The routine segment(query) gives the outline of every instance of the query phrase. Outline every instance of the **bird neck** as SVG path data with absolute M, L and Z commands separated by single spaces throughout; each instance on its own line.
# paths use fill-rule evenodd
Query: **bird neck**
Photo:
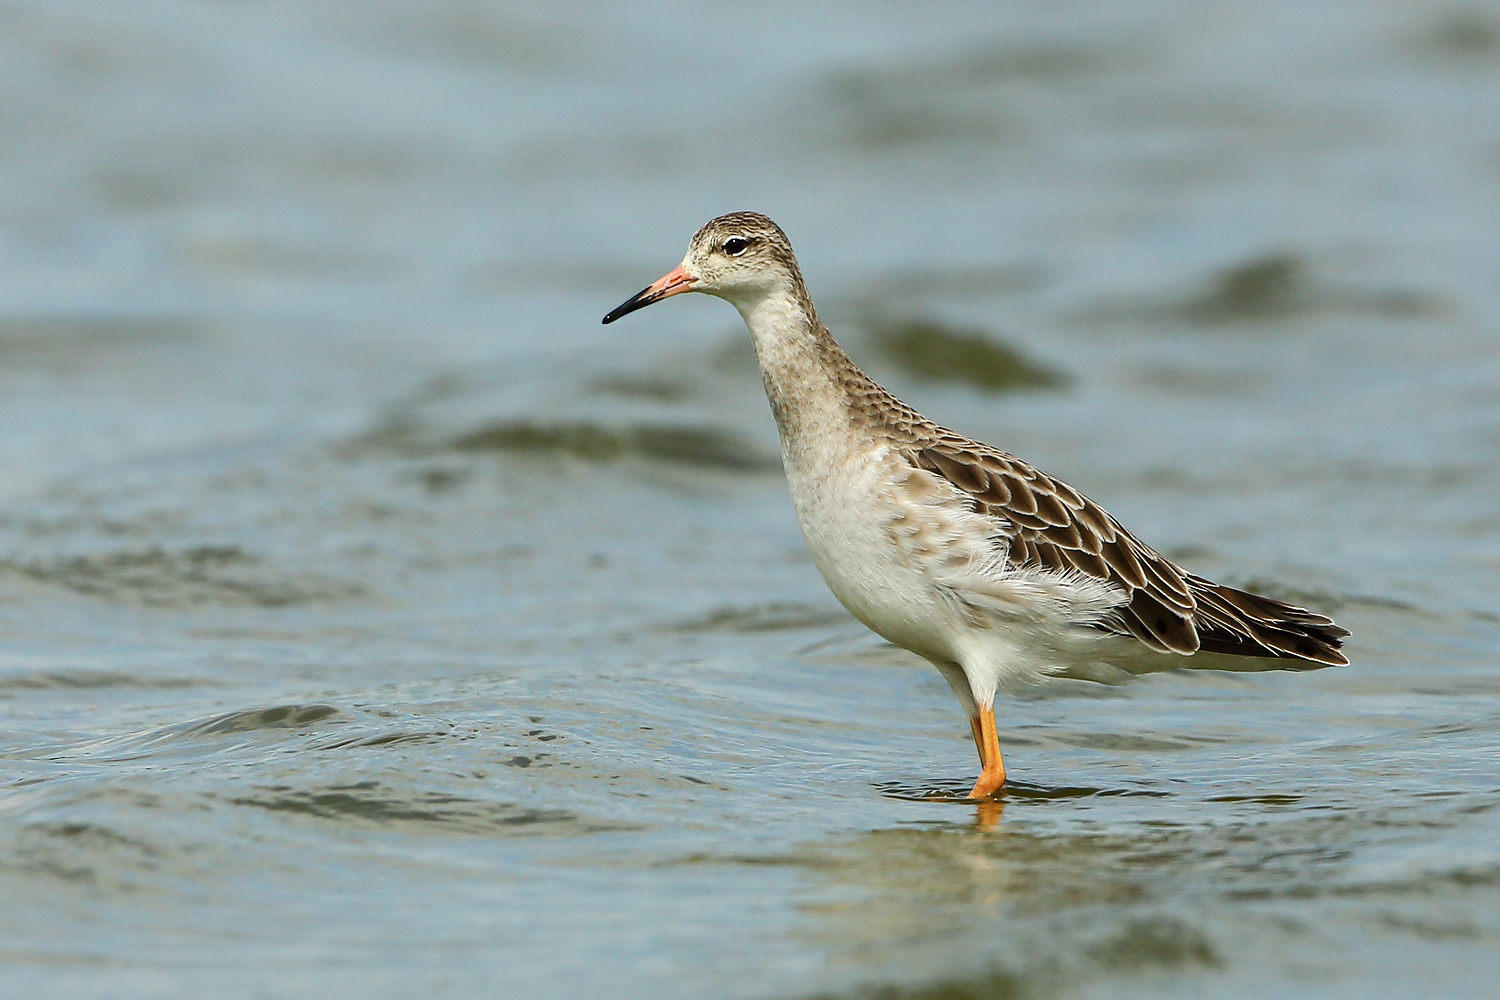
M 848 385 L 859 371 L 819 319 L 799 281 L 787 287 L 778 287 L 752 300 L 734 303 L 747 324 L 762 373 L 764 385 L 785 451 L 804 437 L 848 425 Z

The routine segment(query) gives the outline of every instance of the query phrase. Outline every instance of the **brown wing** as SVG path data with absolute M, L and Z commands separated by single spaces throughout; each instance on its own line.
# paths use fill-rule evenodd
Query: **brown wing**
M 1013 524 L 1009 555 L 1013 565 L 1082 573 L 1115 585 L 1128 598 L 1100 628 L 1134 637 L 1158 651 L 1190 654 L 1200 649 L 1233 654 L 1300 659 L 1329 664 L 1348 663 L 1339 649 L 1347 632 L 1323 616 L 1277 601 L 1225 587 L 1185 572 L 1130 534 L 1104 509 L 1064 483 L 1003 452 L 953 434 L 952 439 L 925 440 L 910 453 L 913 465 L 942 477 L 972 497 L 977 510 Z

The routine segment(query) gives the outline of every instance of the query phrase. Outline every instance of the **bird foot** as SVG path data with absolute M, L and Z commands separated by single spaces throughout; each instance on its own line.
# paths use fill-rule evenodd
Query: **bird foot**
M 1005 783 L 1005 771 L 1002 769 L 986 770 L 979 775 L 973 788 L 967 797 L 971 800 L 990 800 L 1002 789 Z

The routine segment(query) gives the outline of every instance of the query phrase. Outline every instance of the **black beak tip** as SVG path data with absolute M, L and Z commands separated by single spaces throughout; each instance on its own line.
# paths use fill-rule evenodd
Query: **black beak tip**
M 647 287 L 611 311 L 603 317 L 602 324 L 608 325 L 626 315 L 654 302 L 657 298 L 648 295 L 650 289 Z

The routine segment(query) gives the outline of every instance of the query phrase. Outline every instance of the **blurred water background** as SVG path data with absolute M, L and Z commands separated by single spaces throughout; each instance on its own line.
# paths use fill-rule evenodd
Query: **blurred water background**
M 1495 996 L 1500 989 L 1500 4 L 1163 2 L 685 5 L 461 0 L 4 0 L 0 18 L 0 989 L 10 997 L 1118 997 Z M 1060 474 L 1196 572 L 1329 611 L 1354 632 L 1351 667 L 1311 672 L 1166 671 L 1114 686 L 1063 680 L 1003 698 L 997 709 L 1015 789 L 995 809 L 901 798 L 924 788 L 963 790 L 976 766 L 963 716 L 936 672 L 869 635 L 838 607 L 802 551 L 743 326 L 725 303 L 689 295 L 604 329 L 601 314 L 675 264 L 699 223 L 737 208 L 768 212 L 790 233 L 824 317 L 860 363 L 923 412 Z

